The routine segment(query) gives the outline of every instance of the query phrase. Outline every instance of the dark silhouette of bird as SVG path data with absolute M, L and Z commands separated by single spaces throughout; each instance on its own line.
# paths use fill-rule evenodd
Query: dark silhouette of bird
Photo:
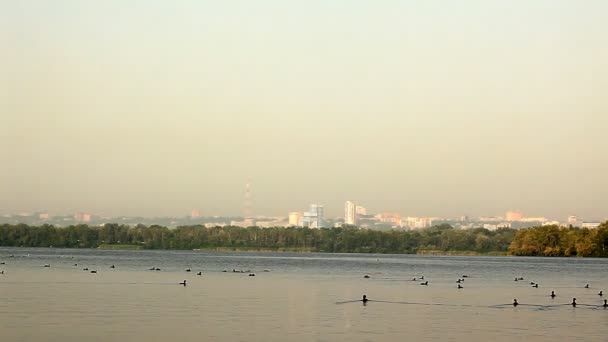
M 550 297 L 551 295 L 552 298 L 556 297 L 556 293 L 555 295 L 554 291 L 551 291 Z
M 179 283 L 179 284 L 184 286 L 185 288 L 186 284 L 186 280 L 184 280 L 184 281 Z
M 571 305 L 574 307 L 576 307 L 577 303 L 576 302 L 576 298 L 573 298 L 572 301 Z
M 517 299 L 514 299 L 513 302 L 512 306 L 513 305 L 515 308 L 518 304 Z
M 201 276 L 202 274 L 203 273 L 199 271 L 197 274 L 197 275 Z
M 428 286 L 428 281 L 426 281 L 422 283 L 419 284 L 422 285 Z

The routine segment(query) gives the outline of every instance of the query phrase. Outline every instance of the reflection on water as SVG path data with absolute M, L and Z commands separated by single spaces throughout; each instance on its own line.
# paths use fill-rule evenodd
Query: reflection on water
M 115 251 L 2 248 L 0 252 L 0 269 L 6 272 L 0 275 L 0 329 L 3 341 L 164 341 L 177 339 L 181 341 L 325 341 L 466 340 L 471 341 L 558 340 L 603 341 L 608 333 L 608 310 L 601 308 L 602 298 L 597 293 L 608 288 L 607 260 L 491 257 L 455 257 L 262 253 L 217 253 L 182 251 Z M 429 286 L 421 286 L 411 278 L 423 276 L 429 281 Z M 461 283 L 464 289 L 457 289 L 456 280 L 466 274 L 471 276 Z M 257 275 L 249 278 L 248 273 L 233 273 L 231 269 L 250 270 Z M 569 305 L 573 297 L 577 297 L 578 307 L 574 308 Z M 365 293 L 370 300 L 365 306 L 360 300 Z M 515 297 L 521 303 L 517 308 L 510 305 Z M 538 288 L 531 288 L 530 281 L 540 284 Z M 549 297 L 552 289 L 558 295 L 554 298 Z M 187 287 L 178 285 L 186 278 Z M 95 275 L 83 268 L 99 271 Z M 517 277 L 524 277 L 524 281 L 513 281 Z M 153 266 L 161 271 L 149 271 Z

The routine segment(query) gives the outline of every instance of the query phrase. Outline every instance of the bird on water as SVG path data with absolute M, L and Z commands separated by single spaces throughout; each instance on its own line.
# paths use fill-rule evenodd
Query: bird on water
M 512 306 L 513 305 L 515 308 L 518 304 L 517 299 L 514 299 L 513 302 Z
M 572 301 L 571 305 L 574 307 L 576 307 L 577 303 L 576 302 L 576 298 L 573 298 Z
M 551 291 L 550 297 L 551 295 L 552 298 L 556 297 L 556 293 L 555 295 L 554 291 Z
M 181 285 L 186 286 L 186 280 L 183 280 L 185 281 L 178 283 Z
M 368 300 L 366 295 L 363 295 L 363 297 L 361 301 L 364 303 L 366 303 Z

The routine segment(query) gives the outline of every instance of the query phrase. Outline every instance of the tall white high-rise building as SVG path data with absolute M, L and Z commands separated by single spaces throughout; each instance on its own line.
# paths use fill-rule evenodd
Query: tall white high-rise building
M 350 225 L 356 225 L 357 223 L 357 207 L 355 203 L 351 201 L 346 201 L 345 205 L 344 218 L 345 224 Z

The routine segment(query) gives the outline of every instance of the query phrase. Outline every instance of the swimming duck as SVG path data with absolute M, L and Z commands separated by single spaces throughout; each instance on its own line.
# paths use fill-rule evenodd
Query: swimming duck
M 426 282 L 420 283 L 420 285 L 428 286 L 428 281 L 424 281 Z
M 513 305 L 515 308 L 518 304 L 517 299 L 514 299 L 513 302 L 512 306 Z
M 181 285 L 186 286 L 186 280 L 183 280 L 185 281 L 178 283 Z
M 577 303 L 576 302 L 576 298 L 573 298 L 572 301 L 571 305 L 574 307 L 576 307 Z
M 551 291 L 550 297 L 551 295 L 552 298 L 556 297 L 556 293 L 555 295 L 554 291 Z

